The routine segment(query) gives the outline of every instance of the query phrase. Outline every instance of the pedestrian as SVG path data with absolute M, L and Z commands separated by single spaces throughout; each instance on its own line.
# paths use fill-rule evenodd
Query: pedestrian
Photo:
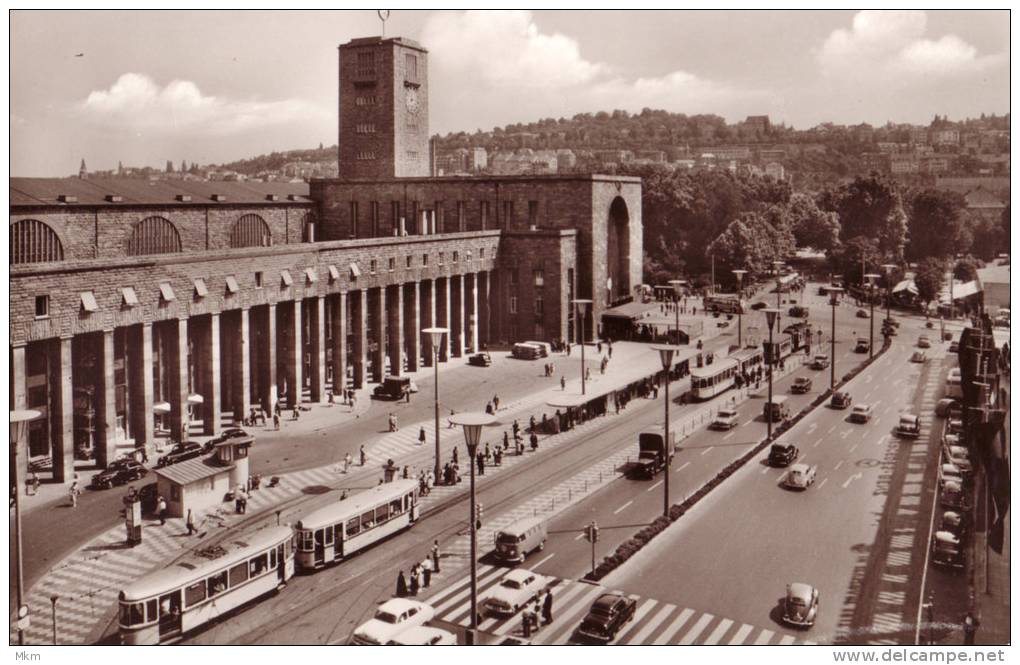
M 530 444 L 533 451 L 537 450 L 538 444 L 538 438 L 536 433 L 532 432 L 530 436 Z
M 281 405 L 279 401 L 277 401 L 274 405 L 274 414 L 278 416 L 281 415 L 282 411 Z
M 586 382 L 591 380 L 591 372 L 590 368 L 586 368 L 585 373 Z
M 544 623 L 548 625 L 552 623 L 553 619 L 552 611 L 553 601 L 551 593 L 547 588 L 542 605 L 542 614 Z
M 491 402 L 487 402 L 485 409 L 485 413 L 489 415 L 493 415 L 493 407 Z
M 569 357 L 571 354 L 571 344 L 568 342 L 566 345 L 566 355 Z
M 409 465 L 404 465 L 404 466 L 402 470 L 402 479 L 409 479 L 410 468 Z
M 536 427 L 536 419 L 534 415 L 532 414 L 529 419 L 529 431 L 534 431 Z
M 425 445 L 426 441 L 426 436 L 425 429 L 422 425 L 419 432 L 419 437 L 418 437 L 420 445 Z
M 349 402 L 350 404 L 350 412 L 354 413 L 356 409 L 356 395 L 352 389 Z M 360 418 L 360 413 L 356 417 Z
M 396 586 L 396 597 L 403 598 L 407 596 L 407 584 L 403 570 L 399 571 Z
M 411 596 L 417 596 L 420 586 L 419 575 L 417 565 L 411 570 L 409 582 L 409 592 Z
M 331 407 L 334 405 L 334 395 L 332 391 L 329 391 L 327 395 L 328 399 L 328 406 Z
M 540 618 L 541 614 L 541 608 L 540 601 L 536 598 L 535 604 L 532 611 L 532 621 L 536 634 L 541 626 Z
M 509 446 L 509 435 L 507 431 L 505 429 L 503 437 L 503 448 L 508 450 Z
M 72 482 L 69 492 L 71 504 L 71 508 L 76 508 L 79 493 L 78 484 L 77 480 Z
M 147 452 L 147 446 L 142 446 L 140 449 L 143 464 L 148 464 L 149 460 Z
M 565 392 L 566 382 L 565 377 L 561 376 L 560 384 L 561 386 L 561 390 Z
M 972 612 L 968 611 L 963 620 L 964 641 L 964 645 L 971 646 L 975 644 L 975 635 L 980 623 L 978 619 Z
M 612 357 L 613 349 L 611 340 L 610 342 L 609 340 L 607 349 L 608 353 L 608 357 L 611 359 Z
M 274 413 L 273 417 L 273 421 L 275 430 L 280 430 L 280 417 L 278 413 Z
M 479 452 L 476 459 L 478 471 L 479 475 L 484 475 L 485 462 L 485 458 L 483 453 Z
M 599 341 L 597 343 L 597 353 L 600 354 L 602 353 L 602 343 L 603 342 Z
M 364 467 L 366 463 L 367 459 L 367 455 L 365 450 L 364 445 L 361 445 L 359 450 L 360 458 L 360 466 Z
M 167 504 L 165 498 L 161 495 L 158 497 L 156 511 L 161 525 L 165 525 L 166 521 Z
M 493 402 L 494 410 L 498 412 L 499 406 L 500 399 L 499 401 L 499 399 L 498 394 L 493 396 Z
M 494 459 L 494 465 L 501 466 L 502 451 L 498 446 L 495 450 L 493 455 Z
M 435 540 L 433 545 L 431 549 L 431 553 L 433 561 L 433 568 L 435 573 L 440 573 L 440 550 L 438 540 Z
M 293 407 L 292 415 L 292 419 L 296 421 L 299 420 L 300 414 L 299 408 L 297 404 Z
M 347 474 L 352 463 L 352 455 L 348 452 L 344 458 L 344 473 Z
M 455 445 L 452 452 L 452 461 L 454 465 L 458 464 L 459 456 L 458 449 L 459 448 Z
M 490 447 L 488 442 L 485 443 L 484 453 L 484 457 L 487 462 L 491 457 L 492 453 L 491 452 Z
M 194 534 L 196 530 L 194 520 L 192 509 L 188 509 L 186 520 L 186 526 L 188 530 L 188 534 L 189 536 Z
M 411 392 L 409 388 L 405 394 L 406 398 L 406 403 L 410 403 L 411 401 Z
M 427 555 L 419 566 L 422 571 L 423 579 L 423 588 L 427 589 L 430 587 L 432 570 L 432 564 L 430 559 Z

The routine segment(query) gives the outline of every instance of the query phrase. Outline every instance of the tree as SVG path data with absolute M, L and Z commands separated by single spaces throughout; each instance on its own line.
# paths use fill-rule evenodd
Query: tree
M 866 177 L 857 177 L 853 182 L 823 193 L 818 202 L 822 209 L 838 213 L 840 225 L 840 239 L 844 242 L 857 237 L 872 238 L 878 240 L 878 249 L 886 257 L 897 260 L 901 258 L 906 239 L 907 219 L 901 203 L 900 196 L 892 182 L 880 174 L 874 172 Z
M 829 252 L 837 248 L 840 243 L 839 236 L 840 230 L 839 219 L 836 213 L 820 209 L 814 199 L 807 194 L 798 192 L 792 195 L 785 207 L 790 227 L 796 241 L 796 247 L 808 247 Z
M 925 189 L 914 195 L 910 202 L 908 260 L 919 260 L 930 256 L 945 257 L 970 248 L 961 246 L 967 235 L 963 213 L 965 205 L 962 195 L 949 191 L 930 189 Z
M 179 170 L 179 172 L 183 174 L 187 172 L 187 166 L 186 161 L 182 159 Z
M 918 299 L 927 311 L 929 304 L 937 298 L 942 289 L 945 282 L 945 275 L 948 264 L 947 260 L 941 257 L 930 256 L 922 260 L 918 265 L 914 278 L 914 283 L 918 293 Z
M 956 261 L 953 267 L 953 278 L 958 281 L 965 282 L 974 281 L 977 277 L 977 271 L 978 265 L 976 260 L 971 256 L 966 256 Z
M 171 160 L 167 160 L 165 170 L 166 173 L 173 173 L 174 169 L 173 164 Z
M 1009 247 L 1008 233 L 1003 230 L 1000 221 L 986 218 L 978 217 L 968 224 L 970 233 L 972 237 L 970 244 L 971 252 L 978 258 L 986 262 L 991 261 L 1004 249 Z
M 732 270 L 743 269 L 748 271 L 748 279 L 753 280 L 768 275 L 774 260 L 789 255 L 793 249 L 793 239 L 787 228 L 777 228 L 770 224 L 765 214 L 756 212 L 745 212 L 727 226 L 723 232 L 708 245 L 706 252 L 715 258 L 716 272 L 720 282 L 729 284 L 734 281 Z
M 842 276 L 845 284 L 864 284 L 863 274 L 879 272 L 879 267 L 883 263 L 882 256 L 878 248 L 878 241 L 865 237 L 855 237 L 840 245 L 830 256 L 830 262 L 833 272 Z

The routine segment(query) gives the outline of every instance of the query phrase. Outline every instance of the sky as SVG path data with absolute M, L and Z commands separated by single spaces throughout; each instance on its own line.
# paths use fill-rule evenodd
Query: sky
M 404 36 L 421 42 L 429 51 L 430 132 L 469 131 L 585 112 L 654 108 L 688 114 L 715 113 L 733 122 L 759 113 L 802 130 L 823 122 L 884 124 L 889 121 L 927 124 L 935 114 L 956 118 L 1009 111 L 1009 11 L 663 11 L 394 11 L 385 25 L 386 36 Z M 118 163 L 164 167 L 167 160 L 217 164 L 267 152 L 337 143 L 337 46 L 353 38 L 380 34 L 382 26 L 375 11 L 12 11 L 10 15 L 10 108 L 11 174 L 15 176 L 63 176 L 77 173 L 82 158 L 90 170 L 115 168 Z

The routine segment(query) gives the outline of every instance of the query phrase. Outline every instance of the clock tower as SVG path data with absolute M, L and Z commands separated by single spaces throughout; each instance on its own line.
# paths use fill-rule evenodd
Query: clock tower
M 416 42 L 403 38 L 370 37 L 355 39 L 339 47 L 339 176 L 344 179 L 363 178 L 426 177 L 430 175 L 429 149 L 427 51 Z

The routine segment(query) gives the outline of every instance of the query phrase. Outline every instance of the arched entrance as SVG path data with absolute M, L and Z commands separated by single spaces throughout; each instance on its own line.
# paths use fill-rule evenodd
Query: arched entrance
M 611 202 L 607 224 L 607 283 L 603 286 L 607 291 L 610 304 L 630 295 L 630 241 L 629 214 L 626 203 L 623 198 L 618 196 Z

